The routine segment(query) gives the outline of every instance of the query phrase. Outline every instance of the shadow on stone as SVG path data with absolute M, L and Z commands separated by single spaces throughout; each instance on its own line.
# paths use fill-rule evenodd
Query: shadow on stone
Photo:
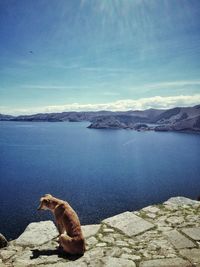
M 6 238 L 0 233 L 0 248 L 3 248 L 7 246 L 8 244 L 8 242 Z
M 36 249 L 32 250 L 32 254 L 34 254 L 29 258 L 31 259 L 35 259 L 41 256 L 47 256 L 58 255 L 58 257 L 65 259 L 67 259 L 73 261 L 77 260 L 79 258 L 83 256 L 81 255 L 72 255 L 65 252 L 63 250 L 59 248 L 60 249 L 52 249 L 42 250 Z

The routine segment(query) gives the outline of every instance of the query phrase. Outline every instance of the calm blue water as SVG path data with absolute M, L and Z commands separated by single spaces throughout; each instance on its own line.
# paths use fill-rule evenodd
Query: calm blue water
M 29 122 L 0 122 L 0 232 L 10 239 L 18 236 L 30 222 L 51 219 L 52 215 L 48 212 L 40 212 L 36 210 L 40 196 L 46 193 L 50 193 L 69 202 L 77 212 L 82 224 L 96 223 L 109 216 L 128 210 L 136 210 L 150 204 L 164 201 L 170 197 L 180 195 L 195 198 L 200 194 L 200 135 L 179 133 L 139 132 L 128 130 L 104 130 L 86 129 L 87 123 L 67 123 Z

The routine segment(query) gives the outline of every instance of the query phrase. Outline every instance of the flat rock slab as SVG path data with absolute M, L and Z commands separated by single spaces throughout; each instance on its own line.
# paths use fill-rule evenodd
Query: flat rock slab
M 184 235 L 180 234 L 177 230 L 173 230 L 169 232 L 167 232 L 165 233 L 169 240 L 173 245 L 174 247 L 178 249 L 187 248 L 192 248 L 197 246 L 191 241 L 191 240 L 187 238 Z
M 8 265 L 5 265 L 0 258 L 0 266 L 3 267 L 8 267 Z
M 194 227 L 190 228 L 182 228 L 181 231 L 188 236 L 194 240 L 198 241 L 199 239 L 200 241 L 200 228 L 198 227 Z
M 145 262 L 140 263 L 139 267 L 193 267 L 193 265 L 189 262 L 180 258 L 174 258 L 170 259 L 160 259 L 144 261 Z
M 185 249 L 180 251 L 180 254 L 184 257 L 188 259 L 194 264 L 200 264 L 200 249 L 199 249 L 193 248 L 195 249 Z
M 33 252 L 31 250 L 27 250 L 22 254 L 16 257 L 14 261 L 12 263 L 14 267 L 19 267 L 36 266 L 41 266 L 41 264 L 46 264 L 44 265 L 48 266 L 51 264 L 58 264 L 64 262 L 66 265 L 66 260 L 63 259 L 57 255 L 43 255 L 34 258 L 33 256 Z M 42 253 L 46 253 L 48 254 L 48 251 L 42 251 Z M 39 251 L 40 253 L 40 250 Z
M 139 234 L 155 227 L 153 224 L 130 212 L 125 212 L 123 213 L 104 220 L 103 223 L 105 223 L 112 227 L 117 229 L 121 231 L 126 235 L 130 237 Z
M 81 227 L 83 232 L 84 237 L 87 238 L 91 236 L 96 235 L 99 230 L 101 225 L 99 224 L 95 224 L 93 225 L 86 225 Z
M 8 250 L 0 250 L 0 257 L 4 260 L 6 260 L 10 258 L 14 255 L 15 255 L 16 252 L 11 250 L 10 251 Z M 1 263 L 0 265 L 1 267 Z
M 152 206 L 149 206 L 144 208 L 143 207 L 142 211 L 153 213 L 156 213 L 160 211 L 160 209 L 156 207 Z
M 89 266 L 85 263 L 80 263 L 70 262 L 66 262 L 64 263 L 48 264 L 47 266 L 46 264 L 38 265 L 41 267 L 85 267 Z
M 199 204 L 199 201 L 194 200 L 184 197 L 173 197 L 171 198 L 165 202 L 164 203 L 164 204 L 169 205 L 178 205 L 176 206 L 190 205 Z
M 111 267 L 136 267 L 135 263 L 133 261 L 126 259 L 111 257 L 105 257 L 101 260 L 103 264 L 103 265 L 100 266 Z
M 30 246 L 32 247 L 41 245 L 49 241 L 58 236 L 58 232 L 56 227 L 52 221 L 40 221 L 42 222 L 33 223 L 29 224 L 25 230 L 23 234 L 20 235 L 18 239 L 15 240 L 15 244 L 21 246 Z

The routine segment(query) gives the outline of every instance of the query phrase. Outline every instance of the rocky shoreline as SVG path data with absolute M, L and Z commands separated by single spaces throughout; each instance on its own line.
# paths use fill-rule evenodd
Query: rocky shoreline
M 0 266 L 3 267 L 47 266 L 51 267 L 92 266 L 103 266 L 112 267 L 122 266 L 126 267 L 130 266 L 137 267 L 200 267 L 200 202 L 182 197 L 176 197 L 170 199 L 162 204 L 149 206 L 138 211 L 132 212 L 128 211 L 104 220 L 99 225 L 90 225 L 82 226 L 87 245 L 87 250 L 83 257 L 74 257 L 65 254 L 57 249 L 58 245 L 56 241 L 58 233 L 53 222 L 49 221 L 45 221 L 29 224 L 20 237 L 15 240 L 9 242 L 8 246 L 0 249 Z

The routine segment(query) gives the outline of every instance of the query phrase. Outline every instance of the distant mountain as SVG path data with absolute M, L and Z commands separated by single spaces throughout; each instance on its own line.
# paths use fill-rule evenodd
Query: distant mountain
M 101 116 L 96 118 L 88 128 L 110 128 L 114 129 L 119 128 L 126 128 L 138 130 L 145 130 L 168 131 L 200 131 L 200 105 L 192 107 L 179 107 L 171 109 L 165 110 L 160 110 L 152 109 L 141 111 L 129 111 L 122 115 L 117 114 L 117 115 L 112 114 L 112 116 Z
M 11 120 L 18 121 L 45 121 L 56 122 L 69 121 L 73 122 L 86 121 L 91 121 L 94 117 L 99 116 L 107 115 L 111 115 L 113 113 L 110 111 L 101 111 L 97 112 L 72 112 L 52 113 L 42 113 L 31 115 L 25 115 L 17 116 Z
M 0 121 L 8 121 L 14 119 L 15 117 L 10 115 L 0 114 Z
M 156 122 L 160 126 L 155 127 L 155 130 L 160 131 L 166 130 L 167 131 L 200 131 L 200 105 L 196 105 L 198 106 L 190 107 L 176 108 L 170 109 L 161 114 L 157 117 Z
M 106 129 L 133 129 L 141 131 L 142 130 L 169 131 L 193 131 L 197 132 L 200 131 L 200 105 L 192 107 L 178 107 L 166 110 L 153 109 L 149 109 L 142 111 L 138 110 L 134 111 L 130 110 L 125 112 L 99 111 L 93 112 L 73 112 L 51 113 L 42 113 L 31 115 L 12 116 L 0 114 L 0 121 L 38 121 L 61 122 L 68 121 L 73 122 L 88 121 L 92 123 L 87 128 Z

